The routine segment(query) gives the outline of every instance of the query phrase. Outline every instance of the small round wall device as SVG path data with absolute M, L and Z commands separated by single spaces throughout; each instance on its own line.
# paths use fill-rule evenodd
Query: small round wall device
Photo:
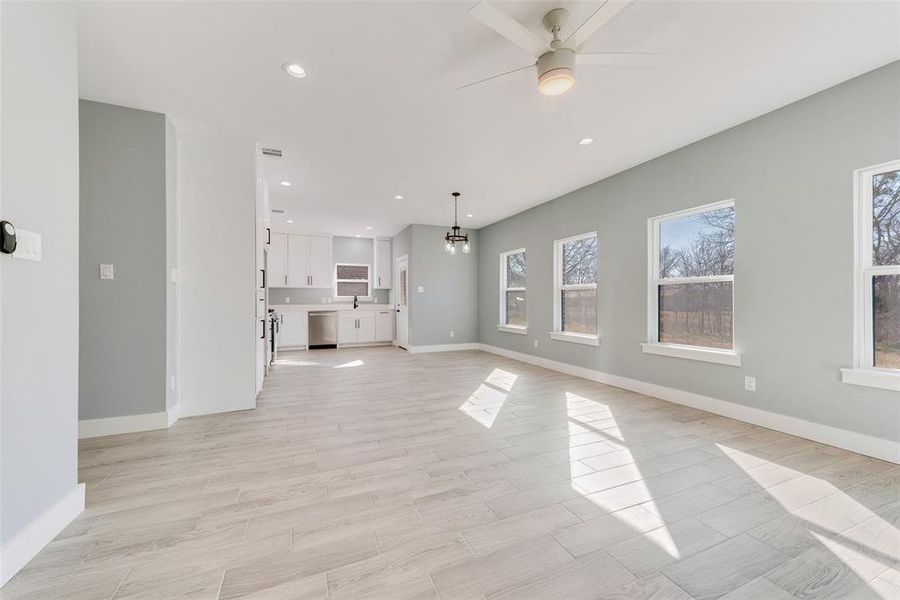
M 16 229 L 12 223 L 5 221 L 0 221 L 0 252 L 7 254 L 11 254 L 15 251 L 17 243 Z

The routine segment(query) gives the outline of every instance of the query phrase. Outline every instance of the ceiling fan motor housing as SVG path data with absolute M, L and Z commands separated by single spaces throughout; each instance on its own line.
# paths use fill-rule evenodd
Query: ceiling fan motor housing
M 538 84 L 543 93 L 554 96 L 553 90 L 557 88 L 562 91 L 556 93 L 562 93 L 567 90 L 574 84 L 575 76 L 575 52 L 568 48 L 562 48 L 555 50 L 549 51 L 540 56 L 536 64 L 538 76 Z M 560 85 L 563 80 L 568 83 L 564 86 Z

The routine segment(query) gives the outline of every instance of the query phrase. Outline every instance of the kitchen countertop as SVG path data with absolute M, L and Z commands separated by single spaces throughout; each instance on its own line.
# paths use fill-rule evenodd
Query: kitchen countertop
M 279 312 L 329 311 L 354 311 L 352 303 L 338 302 L 340 303 L 314 304 L 274 304 L 269 306 Z M 360 302 L 357 310 L 387 310 L 395 308 L 392 304 L 386 304 L 366 303 Z

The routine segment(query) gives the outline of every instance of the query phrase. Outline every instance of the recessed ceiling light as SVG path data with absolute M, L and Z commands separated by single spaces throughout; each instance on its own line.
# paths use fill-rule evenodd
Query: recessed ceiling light
M 299 64 L 295 63 L 285 63 L 282 67 L 285 72 L 291 76 L 297 78 L 305 78 L 307 74 L 303 68 Z
M 474 215 L 471 213 L 467 214 L 466 215 L 467 218 L 472 218 Z
M 372 230 L 372 227 L 370 226 L 366 226 L 367 231 L 368 230 Z
M 292 185 L 291 182 L 287 181 L 281 181 L 280 184 L 282 186 L 289 187 Z
M 395 194 L 394 199 L 398 200 L 402 200 L 403 198 L 403 196 L 401 195 L 396 195 Z
M 294 222 L 295 221 L 291 219 L 287 219 L 286 223 L 293 224 Z
M 589 137 L 586 137 L 579 140 L 579 144 L 583 146 L 585 146 L 590 145 L 594 143 L 594 139 Z

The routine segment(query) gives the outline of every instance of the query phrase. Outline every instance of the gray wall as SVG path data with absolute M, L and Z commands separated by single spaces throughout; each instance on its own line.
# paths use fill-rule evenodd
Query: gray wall
M 410 254 L 410 344 L 414 346 L 478 342 L 477 313 L 477 276 L 479 248 L 479 232 L 468 230 L 473 251 L 469 254 L 458 253 L 452 256 L 445 252 L 442 239 L 448 228 L 438 226 L 412 225 Z M 424 287 L 424 293 L 417 292 L 419 285 Z M 454 331 L 454 337 L 450 338 L 449 331 Z
M 177 385 L 176 381 L 178 361 L 177 346 L 178 324 L 178 297 L 177 280 L 172 282 L 171 271 L 178 268 L 178 241 L 177 168 L 177 143 L 176 130 L 167 116 L 165 137 L 166 171 L 166 259 L 167 267 L 165 275 L 166 299 L 166 410 L 171 409 L 178 404 Z
M 479 238 L 479 337 L 481 342 L 576 365 L 667 386 L 883 438 L 898 440 L 898 393 L 840 383 L 839 368 L 852 366 L 853 170 L 900 157 L 900 63 L 895 63 L 482 229 Z M 639 343 L 646 341 L 647 253 L 647 218 L 728 198 L 736 200 L 735 345 L 743 355 L 742 368 L 643 354 Z M 552 329 L 552 240 L 592 230 L 598 231 L 600 348 L 549 340 L 547 333 Z M 528 337 L 497 332 L 499 293 L 498 253 L 523 246 L 528 250 Z M 744 375 L 758 377 L 757 393 L 743 391 Z
M 374 277 L 374 240 L 370 238 L 361 238 L 341 236 L 333 236 L 333 264 L 341 263 L 368 264 L 370 271 L 370 276 Z M 270 288 L 269 293 L 269 304 L 286 304 L 289 298 L 291 304 L 320 304 L 324 300 L 333 301 L 333 290 L 319 289 L 287 288 Z M 389 303 L 389 290 L 378 290 L 372 289 L 371 293 L 376 303 Z
M 166 411 L 167 401 L 167 305 L 168 299 L 167 204 L 170 188 L 167 178 L 167 123 L 163 114 L 82 100 L 80 106 L 80 320 L 79 409 L 81 420 Z M 99 263 L 113 263 L 115 270 L 115 280 L 99 280 L 98 268 Z
M 2 71 L 2 185 L 0 215 L 22 229 L 42 233 L 42 261 L 33 262 L 0 255 L 0 488 L 0 540 L 4 544 L 77 487 L 78 285 L 78 98 L 75 7 L 68 4 L 0 3 Z

